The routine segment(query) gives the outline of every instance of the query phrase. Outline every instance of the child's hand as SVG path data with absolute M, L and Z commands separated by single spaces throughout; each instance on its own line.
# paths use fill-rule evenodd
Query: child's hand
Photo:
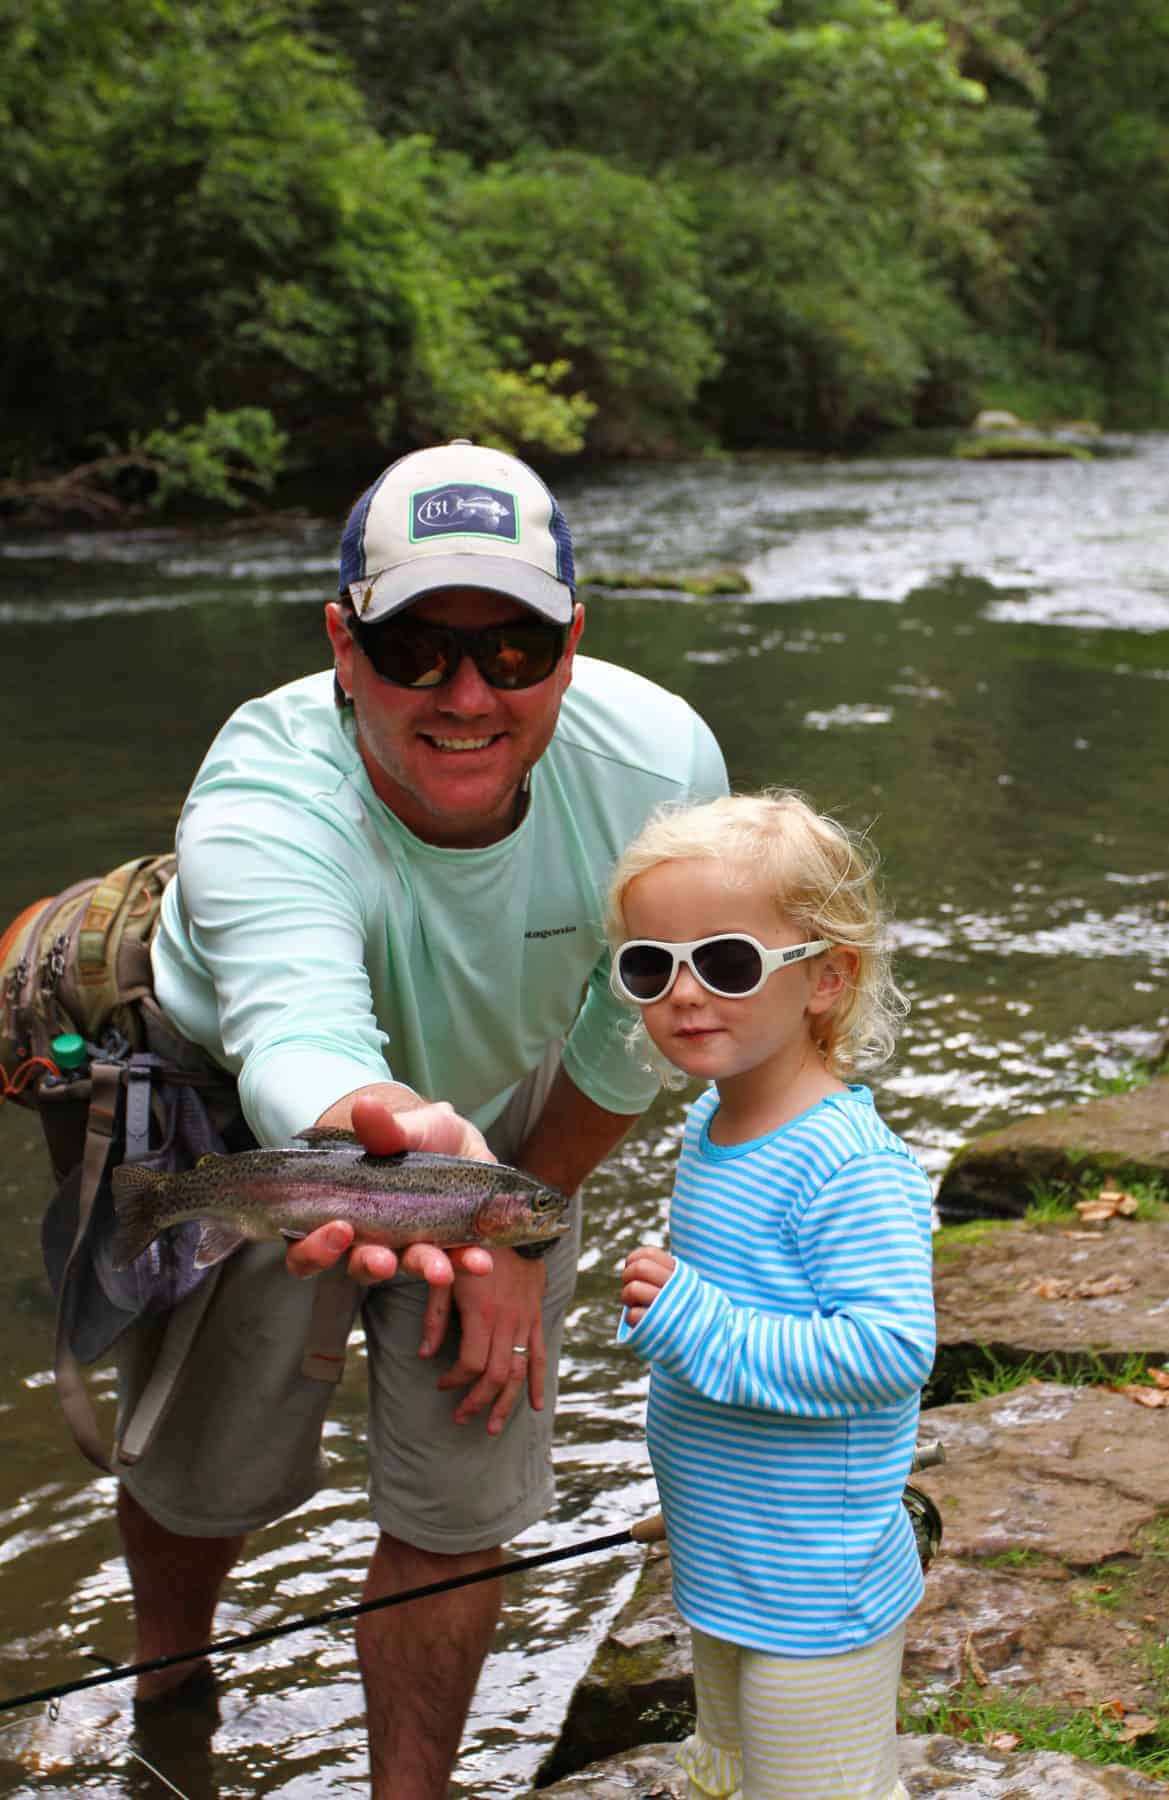
M 632 1328 L 639 1324 L 659 1291 L 663 1288 L 677 1266 L 676 1261 L 665 1249 L 656 1246 L 643 1245 L 629 1255 L 625 1261 L 622 1279 L 622 1302 L 626 1310 L 628 1323 Z

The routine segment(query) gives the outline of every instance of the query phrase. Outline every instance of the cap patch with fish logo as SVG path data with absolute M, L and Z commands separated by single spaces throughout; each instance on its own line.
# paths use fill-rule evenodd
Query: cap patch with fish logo
M 456 535 L 490 536 L 504 542 L 519 543 L 519 530 L 516 497 L 505 490 L 458 483 L 415 493 L 411 496 L 410 541 L 417 542 L 437 537 Z

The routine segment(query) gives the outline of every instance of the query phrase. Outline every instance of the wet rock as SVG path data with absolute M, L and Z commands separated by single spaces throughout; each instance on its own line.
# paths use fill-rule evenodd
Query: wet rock
M 1070 1224 L 995 1223 L 940 1232 L 936 1246 L 934 1279 L 938 1352 L 930 1391 L 947 1400 L 963 1374 L 994 1360 L 1015 1364 L 1034 1358 L 1065 1374 L 1138 1356 L 1169 1362 L 1169 1222 L 1143 1222 L 1117 1217 L 1104 1226 L 1085 1229 L 1073 1215 Z
M 1106 1388 L 1033 1382 L 978 1402 L 930 1409 L 922 1415 L 922 1438 L 938 1437 L 947 1452 L 943 1465 L 914 1473 L 914 1484 L 931 1495 L 945 1523 L 942 1550 L 927 1576 L 925 1597 L 908 1624 L 903 1686 L 905 1704 L 926 1715 L 938 1697 L 973 1685 L 985 1698 L 1001 1690 L 1034 1706 L 1076 1709 L 1117 1699 L 1134 1712 L 1157 1711 L 1156 1675 L 1169 1599 L 1169 1409 L 1151 1411 Z M 668 1552 L 651 1553 L 638 1584 L 573 1697 L 560 1739 L 536 1780 L 553 1783 L 603 1757 L 618 1759 L 592 1778 L 621 1785 L 553 1789 L 589 1795 L 639 1793 L 622 1754 L 638 1743 L 689 1730 L 693 1696 L 686 1629 L 673 1610 L 668 1583 Z M 945 1740 L 906 1738 L 921 1793 L 1094 1795 L 1167 1791 L 1162 1787 L 1108 1786 L 1106 1772 L 1058 1758 L 1023 1759 L 1031 1774 L 1009 1773 L 1020 1760 L 962 1745 L 960 1754 L 1004 1771 L 1001 1786 L 959 1788 L 963 1765 L 930 1760 L 922 1745 Z M 1085 1785 L 1060 1787 L 1054 1772 L 1074 1767 Z
M 899 1769 L 911 1800 L 942 1793 L 952 1800 L 1020 1800 L 1034 1796 L 1047 1796 L 1049 1800 L 1105 1800 L 1105 1796 L 1159 1796 L 1164 1800 L 1165 1786 L 1119 1766 L 1094 1766 L 1063 1754 L 1044 1751 L 997 1751 L 940 1735 L 926 1736 L 907 1735 L 899 1741 Z
M 1036 1382 L 966 1405 L 929 1409 L 922 1428 L 942 1441 L 947 1461 L 913 1477 L 938 1506 L 944 1522 L 943 1544 L 907 1633 L 903 1686 L 922 1703 L 966 1683 L 1024 1693 L 1034 1705 L 1078 1708 L 1117 1698 L 1136 1712 L 1158 1707 L 1155 1671 L 1169 1596 L 1169 1567 L 1164 1554 L 1169 1516 L 1169 1412 L 1144 1410 L 1123 1394 L 1104 1388 Z
M 1163 1800 L 1166 1787 L 1118 1766 L 1097 1767 L 1054 1752 L 999 1752 L 943 1736 L 906 1736 L 899 1740 L 899 1772 L 911 1799 L 941 1794 L 952 1800 L 1020 1800 L 1032 1796 L 1047 1796 L 1049 1800 L 1117 1800 L 1121 1797 L 1159 1796 Z M 580 1770 L 542 1793 L 565 1800 L 684 1800 L 686 1788 L 676 1769 L 674 1745 L 655 1742 Z
M 669 1551 L 659 1545 L 648 1552 L 634 1592 L 617 1617 L 573 1694 L 558 1740 L 537 1771 L 537 1786 L 553 1781 L 589 1762 L 664 1734 L 687 1735 L 694 1705 L 688 1630 L 675 1611 L 671 1597 Z
M 979 1217 L 1019 1217 L 1029 1204 L 1034 1182 L 1079 1183 L 1090 1170 L 1119 1173 L 1126 1179 L 1169 1179 L 1169 1076 L 1162 1076 L 1135 1090 L 1036 1115 L 975 1139 L 952 1159 L 942 1179 L 936 1204 L 944 1223 Z

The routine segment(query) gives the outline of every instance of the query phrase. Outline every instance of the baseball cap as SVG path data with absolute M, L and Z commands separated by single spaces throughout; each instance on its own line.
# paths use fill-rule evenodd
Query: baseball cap
M 530 467 L 510 454 L 460 438 L 411 453 L 391 464 L 353 506 L 341 540 L 340 592 L 349 595 L 362 622 L 381 621 L 430 592 L 449 587 L 477 587 L 509 596 L 559 625 L 571 623 L 575 588 L 573 553 L 568 524 L 549 490 Z

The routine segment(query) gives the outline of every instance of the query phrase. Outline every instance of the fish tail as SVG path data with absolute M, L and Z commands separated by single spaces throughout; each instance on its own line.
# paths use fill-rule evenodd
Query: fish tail
M 117 1224 L 111 1247 L 111 1261 L 115 1269 L 125 1269 L 147 1248 L 160 1231 L 158 1200 L 171 1181 L 166 1174 L 146 1168 L 139 1164 L 122 1164 L 114 1169 L 111 1180 Z

